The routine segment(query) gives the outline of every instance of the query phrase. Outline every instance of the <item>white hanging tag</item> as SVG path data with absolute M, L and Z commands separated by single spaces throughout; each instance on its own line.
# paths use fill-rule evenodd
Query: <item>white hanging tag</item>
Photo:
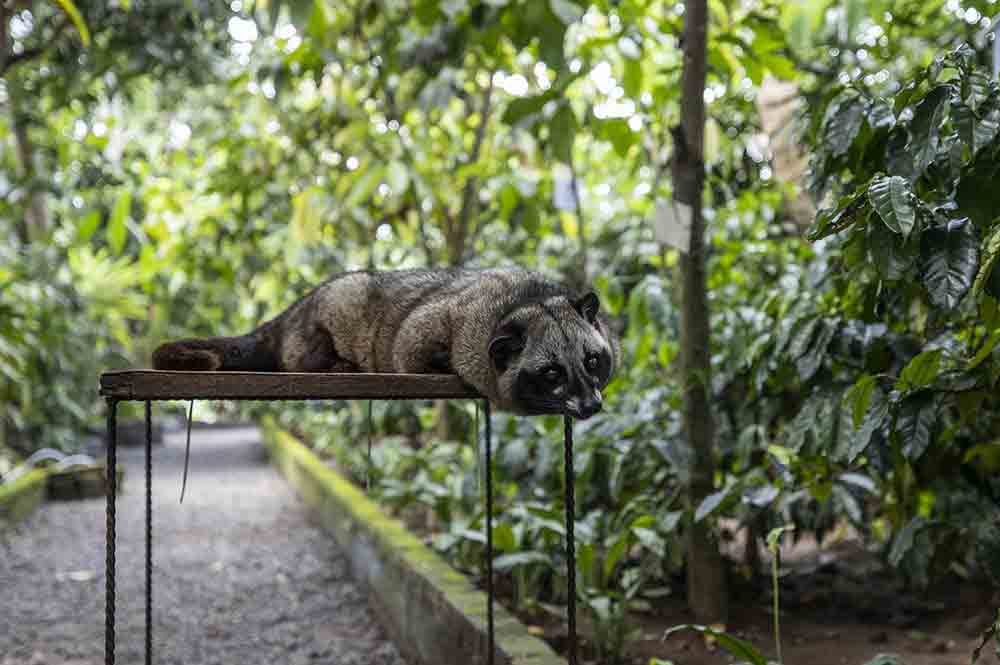
M 692 214 L 692 208 L 688 205 L 672 199 L 657 199 L 656 207 L 653 219 L 653 225 L 654 235 L 659 242 L 669 245 L 685 253 L 689 252 L 690 246 L 690 234 Z

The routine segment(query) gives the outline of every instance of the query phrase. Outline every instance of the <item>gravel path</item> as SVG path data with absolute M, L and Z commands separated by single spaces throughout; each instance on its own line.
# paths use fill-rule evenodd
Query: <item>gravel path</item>
M 191 466 L 184 504 L 179 504 L 184 434 L 167 435 L 166 446 L 154 446 L 154 662 L 161 664 L 231 665 L 326 663 L 341 665 L 405 665 L 368 608 L 365 595 L 349 576 L 347 562 L 331 539 L 307 520 L 303 505 L 267 462 L 258 434 L 253 428 L 197 429 L 192 438 Z M 82 502 L 47 503 L 14 531 L 0 535 L 0 665 L 84 665 L 104 663 L 104 604 L 105 502 L 101 499 Z M 118 663 L 142 663 L 144 627 L 144 449 L 119 448 L 119 464 L 125 466 L 125 493 L 118 499 L 117 600 Z

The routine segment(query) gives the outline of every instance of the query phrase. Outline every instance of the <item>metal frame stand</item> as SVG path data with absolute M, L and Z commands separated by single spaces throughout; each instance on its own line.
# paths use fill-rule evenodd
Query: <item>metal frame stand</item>
M 106 525 L 106 588 L 105 665 L 115 665 L 116 571 L 117 427 L 117 408 L 121 398 L 107 397 Z M 566 547 L 567 565 L 568 665 L 577 665 L 576 598 L 575 520 L 572 419 L 566 415 L 564 423 Z M 487 597 L 487 665 L 493 665 L 495 658 L 495 624 L 494 611 L 495 593 L 493 575 L 493 512 L 494 504 L 491 409 L 489 402 L 483 399 L 485 418 L 484 436 L 485 462 L 485 519 L 486 539 L 485 560 Z M 152 400 L 146 398 L 145 406 L 145 665 L 152 665 L 153 644 L 152 635 L 152 612 L 153 602 L 152 577 Z

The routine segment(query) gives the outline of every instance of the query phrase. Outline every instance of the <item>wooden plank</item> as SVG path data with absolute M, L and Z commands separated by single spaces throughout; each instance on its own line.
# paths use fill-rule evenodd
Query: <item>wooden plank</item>
M 203 372 L 148 370 L 124 370 L 103 373 L 100 378 L 100 395 L 124 400 L 219 399 L 246 400 L 370 399 L 400 400 L 405 399 L 482 398 L 456 375 L 428 374 L 226 372 Z

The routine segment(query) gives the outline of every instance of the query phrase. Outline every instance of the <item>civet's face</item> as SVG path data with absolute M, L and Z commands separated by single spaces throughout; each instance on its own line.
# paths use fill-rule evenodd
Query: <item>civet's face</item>
M 592 292 L 576 300 L 558 296 L 530 302 L 520 306 L 504 317 L 490 345 L 490 354 L 502 393 L 511 395 L 514 410 L 527 415 L 568 414 L 579 419 L 587 419 L 602 409 L 602 390 L 612 377 L 615 368 L 611 344 L 602 332 L 597 317 L 600 302 Z

